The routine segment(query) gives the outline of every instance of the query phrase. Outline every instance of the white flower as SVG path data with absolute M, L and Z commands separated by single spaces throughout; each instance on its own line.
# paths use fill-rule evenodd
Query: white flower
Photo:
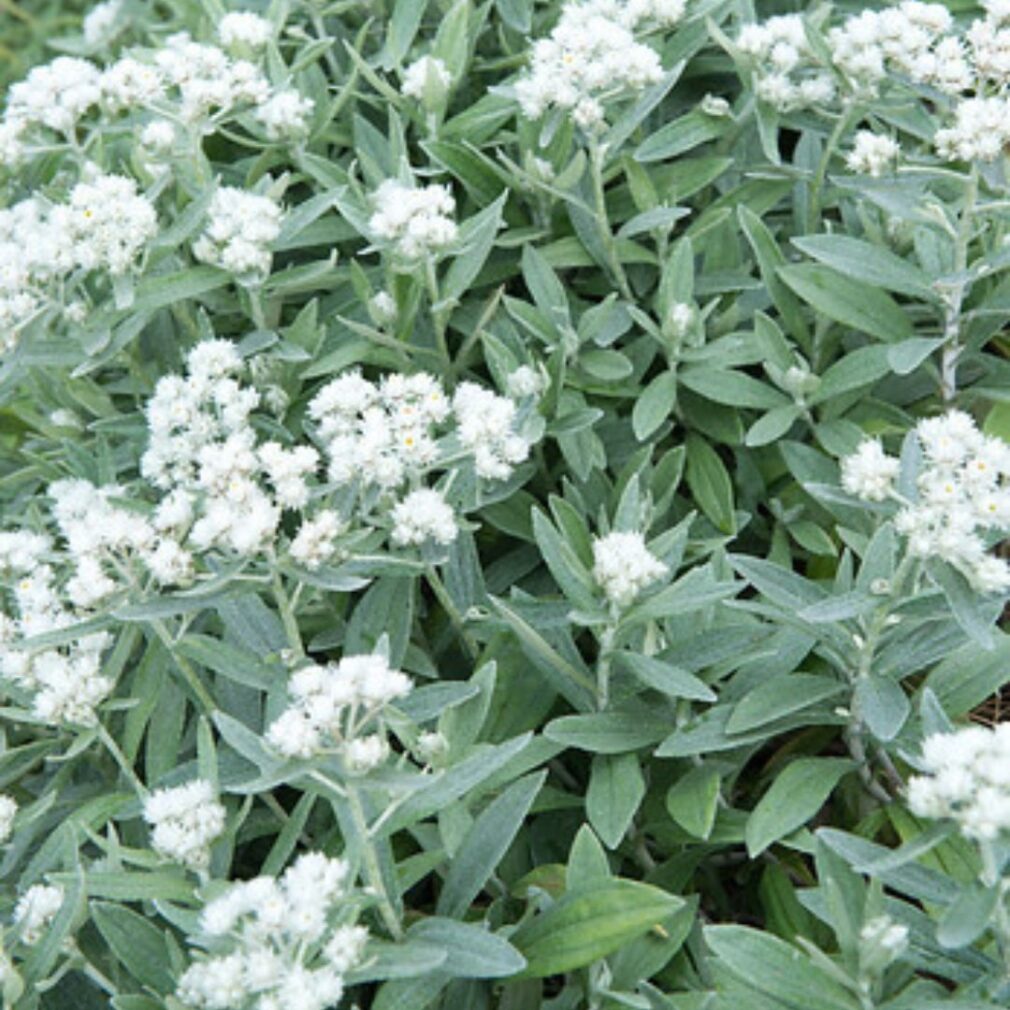
M 856 452 L 844 458 L 841 465 L 841 482 L 844 489 L 850 493 L 869 501 L 884 501 L 891 492 L 900 469 L 900 460 L 885 454 L 879 439 L 866 439 L 861 443 Z
M 208 209 L 208 225 L 193 246 L 194 255 L 200 260 L 230 272 L 243 284 L 260 284 L 270 272 L 273 257 L 268 246 L 279 236 L 282 214 L 280 206 L 268 197 L 232 187 L 221 187 L 215 192 Z
M 78 265 L 85 269 L 104 268 L 114 275 L 123 274 L 131 268 L 146 243 L 157 234 L 157 217 L 154 207 L 146 197 L 138 195 L 135 181 L 122 176 L 97 174 L 88 181 L 78 183 L 71 192 L 68 205 L 58 208 Z
M 804 20 L 800 14 L 776 15 L 762 23 L 745 25 L 736 39 L 737 48 L 749 58 L 753 67 L 755 92 L 763 101 L 784 112 L 830 102 L 835 97 L 835 85 L 831 74 L 821 66 L 807 38 Z
M 635 39 L 634 30 L 641 22 L 654 19 L 665 26 L 672 24 L 683 14 L 684 4 L 665 4 L 660 12 L 658 4 L 621 4 L 592 0 L 584 4 L 571 0 L 563 6 L 557 24 L 549 36 L 534 42 L 529 72 L 515 84 L 515 91 L 522 113 L 529 118 L 537 118 L 553 106 L 568 111 L 582 129 L 592 132 L 604 122 L 606 114 L 604 102 L 629 97 L 662 78 L 662 67 L 656 51 Z
M 153 152 L 160 154 L 168 153 L 175 144 L 176 132 L 171 122 L 160 118 L 149 123 L 141 130 L 140 141 L 143 146 Z
M 891 170 L 900 153 L 900 145 L 892 138 L 865 130 L 860 130 L 855 134 L 853 149 L 847 156 L 846 163 L 849 169 L 856 173 L 879 177 Z
M 321 389 L 309 404 L 309 415 L 317 425 L 319 438 L 324 442 L 329 460 L 328 477 L 335 484 L 346 484 L 358 479 L 364 486 L 375 485 L 385 489 L 395 489 L 412 473 L 419 473 L 435 463 L 438 453 L 431 429 L 448 418 L 450 405 L 439 382 L 428 374 L 387 376 L 377 387 L 354 372 L 349 372 L 333 380 Z
M 424 56 L 414 62 L 403 72 L 401 90 L 403 95 L 420 101 L 429 107 L 437 107 L 444 102 L 452 83 L 452 78 L 443 60 L 430 56 Z
M 647 587 L 667 574 L 669 568 L 648 550 L 642 535 L 636 532 L 613 532 L 601 538 L 595 538 L 592 545 L 594 562 L 592 573 L 595 581 L 611 604 L 620 607 L 627 607 Z
M 83 19 L 82 26 L 83 37 L 89 47 L 95 47 L 111 39 L 115 32 L 116 24 L 123 6 L 122 0 L 106 0 L 92 8 Z
M 274 33 L 270 21 L 251 12 L 237 11 L 224 14 L 218 25 L 218 36 L 222 45 L 229 49 L 246 49 L 256 50 L 265 46 Z
M 979 431 L 970 415 L 960 411 L 951 412 L 919 422 L 916 431 L 924 462 L 918 477 L 918 499 L 903 506 L 894 518 L 895 528 L 906 539 L 909 552 L 916 557 L 937 557 L 958 568 L 980 593 L 1004 592 L 1010 589 L 1010 568 L 1004 560 L 987 554 L 981 531 L 1010 529 L 1010 447 L 1000 439 L 989 437 Z M 866 440 L 855 453 L 842 461 L 841 481 L 844 489 L 869 501 L 882 501 L 890 496 L 900 465 L 898 460 L 885 454 L 877 440 Z
M 451 216 L 455 209 L 455 202 L 448 187 L 434 184 L 419 189 L 391 179 L 382 183 L 372 196 L 374 210 L 368 226 L 376 241 L 389 244 L 398 255 L 409 260 L 421 259 L 442 251 L 456 240 L 458 233 L 457 225 Z
M 0 794 L 0 842 L 6 842 L 11 836 L 13 832 L 13 823 L 18 810 L 18 806 L 15 800 L 6 794 Z
M 101 76 L 101 86 L 104 105 L 114 112 L 145 106 L 163 97 L 164 85 L 161 76 L 155 67 L 131 57 L 124 57 L 107 68 Z
M 144 819 L 152 827 L 151 843 L 156 852 L 165 857 L 197 870 L 206 868 L 210 858 L 210 845 L 224 832 L 226 809 L 217 801 L 212 784 L 200 778 L 181 786 L 157 790 L 146 799 L 144 805 Z
M 47 927 L 60 911 L 64 898 L 63 888 L 58 885 L 35 884 L 20 897 L 15 908 L 13 919 L 14 924 L 20 927 L 22 937 L 25 943 L 33 945 L 41 940 Z
M 523 399 L 527 397 L 536 397 L 544 392 L 548 381 L 544 373 L 528 365 L 521 365 L 507 376 L 506 382 L 509 395 L 515 399 Z
M 24 80 L 14 83 L 9 90 L 6 112 L 7 121 L 39 125 L 64 134 L 71 133 L 81 118 L 97 104 L 101 97 L 101 76 L 97 67 L 89 61 L 73 57 L 61 56 L 49 63 L 35 67 Z
M 443 545 L 451 544 L 456 538 L 458 532 L 454 512 L 438 491 L 431 489 L 418 489 L 409 494 L 392 509 L 393 529 L 391 535 L 393 542 L 399 545 L 419 545 L 430 540 Z
M 329 510 L 323 510 L 315 516 L 303 522 L 289 548 L 291 556 L 296 562 L 311 570 L 315 570 L 332 557 L 336 549 L 335 540 L 346 529 L 336 512 Z
M 1010 140 L 1010 100 L 1003 96 L 964 98 L 956 105 L 953 125 L 937 131 L 934 140 L 938 153 L 944 158 L 967 161 L 991 161 L 999 157 Z
M 463 382 L 457 388 L 451 404 L 457 421 L 459 442 L 473 454 L 477 475 L 488 479 L 505 480 L 516 466 L 529 456 L 529 443 L 515 431 L 516 407 L 512 400 L 502 397 L 471 382 Z
M 357 737 L 348 741 L 343 749 L 343 756 L 347 769 L 354 774 L 364 774 L 383 763 L 389 753 L 389 746 L 384 737 L 377 734 L 373 734 L 362 737 Z
M 949 734 L 935 734 L 924 740 L 922 758 L 925 775 L 911 777 L 908 786 L 909 809 L 918 816 L 938 819 L 947 818 L 954 820 L 966 837 L 981 841 L 992 841 L 1010 828 L 1010 724 L 999 724 L 993 729 L 971 726 Z
M 343 750 L 355 739 L 364 738 L 360 732 L 365 723 L 381 712 L 382 708 L 409 693 L 412 685 L 409 677 L 389 667 L 387 659 L 379 655 L 345 656 L 339 663 L 304 667 L 292 676 L 289 687 L 292 704 L 270 726 L 266 735 L 268 744 L 284 756 L 306 758 L 328 745 Z M 373 749 L 378 746 L 375 742 L 361 746 Z M 355 754 L 370 753 L 359 749 Z
M 287 89 L 277 92 L 256 108 L 254 116 L 260 122 L 268 139 L 273 140 L 298 139 L 305 137 L 309 131 L 308 120 L 314 108 L 314 102 L 293 89 Z

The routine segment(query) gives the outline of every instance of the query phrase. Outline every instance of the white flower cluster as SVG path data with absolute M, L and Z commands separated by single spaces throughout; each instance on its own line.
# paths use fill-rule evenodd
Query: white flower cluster
M 448 187 L 435 184 L 419 188 L 391 179 L 382 183 L 372 196 L 374 211 L 369 220 L 368 227 L 375 241 L 389 245 L 397 255 L 407 260 L 419 260 L 440 253 L 454 242 L 458 235 L 458 228 L 452 217 L 455 209 L 455 201 Z
M 309 119 L 314 108 L 314 102 L 297 91 L 291 88 L 278 91 L 257 107 L 254 114 L 257 121 L 262 125 L 266 138 L 273 141 L 282 140 L 297 140 L 305 137 L 309 131 Z
M 325 385 L 309 404 L 309 416 L 318 424 L 318 434 L 328 450 L 330 480 L 339 484 L 358 479 L 364 486 L 372 484 L 391 491 L 439 462 L 439 453 L 432 429 L 452 418 L 456 423 L 456 435 L 462 447 L 473 456 L 477 475 L 490 479 L 505 479 L 529 454 L 529 444 L 516 430 L 517 413 L 514 402 L 470 382 L 460 383 L 450 403 L 437 379 L 422 372 L 409 377 L 393 374 L 374 385 L 353 371 Z
M 900 154 L 900 145 L 893 138 L 866 130 L 858 130 L 854 137 L 853 148 L 846 157 L 847 167 L 854 173 L 880 177 L 892 170 Z
M 685 2 L 619 2 L 615 0 L 590 0 L 584 3 L 571 0 L 563 7 L 557 24 L 549 36 L 534 43 L 529 71 L 515 84 L 515 92 L 523 115 L 535 119 L 553 107 L 568 113 L 583 130 L 596 131 L 605 124 L 607 103 L 628 97 L 662 79 L 662 65 L 655 50 L 635 38 L 636 28 L 669 27 L 684 15 Z
M 1005 561 L 986 552 L 985 533 L 1010 529 L 1010 447 L 1003 440 L 982 434 L 968 413 L 951 411 L 941 416 L 921 421 L 915 431 L 922 450 L 924 464 L 918 476 L 918 499 L 903 506 L 895 517 L 895 528 L 907 538 L 909 552 L 918 557 L 937 557 L 957 567 L 981 593 L 1010 590 L 1010 568 Z M 866 500 L 881 501 L 893 495 L 893 484 L 899 469 L 899 461 L 883 452 L 879 442 L 868 441 L 842 463 L 842 486 Z
M 11 836 L 13 832 L 14 821 L 18 811 L 18 805 L 14 799 L 6 794 L 0 794 L 0 842 L 6 842 Z
M 218 25 L 218 36 L 223 46 L 229 50 L 258 50 L 263 48 L 272 37 L 273 27 L 269 21 L 253 12 L 245 11 L 233 11 L 224 15 Z
M 437 490 L 423 488 L 411 492 L 400 502 L 395 505 L 391 513 L 393 524 L 391 538 L 395 544 L 417 546 L 429 541 L 444 545 L 452 543 L 456 538 L 458 531 L 454 512 Z
M 143 247 L 157 232 L 157 217 L 154 207 L 146 197 L 138 194 L 135 181 L 123 176 L 96 174 L 76 185 L 71 192 L 67 205 L 53 210 L 66 225 L 66 236 L 71 245 L 77 265 L 84 269 L 107 269 L 113 276 L 122 274 L 131 268 Z
M 217 799 L 212 784 L 204 779 L 197 779 L 182 786 L 157 790 L 145 799 L 143 811 L 144 820 L 152 827 L 151 844 L 155 851 L 166 858 L 180 863 L 194 870 L 205 870 L 209 863 L 211 845 L 224 831 L 226 812 L 224 807 Z
M 859 446 L 856 451 L 843 459 L 841 466 L 841 484 L 846 491 L 868 501 L 879 502 L 886 500 L 894 491 L 894 483 L 900 471 L 900 460 L 886 454 L 879 439 L 865 439 Z
M 20 648 L 21 640 L 67 627 L 79 619 L 62 601 L 54 568 L 44 560 L 53 548 L 47 537 L 27 532 L 0 532 L 0 574 L 11 589 L 15 617 L 0 611 L 0 674 L 21 689 L 33 692 L 33 714 L 45 722 L 94 725 L 97 720 L 95 709 L 111 692 L 114 683 L 102 674 L 102 655 L 111 643 L 111 636 L 104 632 L 82 636 L 64 646 L 32 650 Z
M 828 33 L 828 41 L 834 63 L 858 93 L 870 97 L 877 93 L 879 84 L 890 71 L 904 76 L 917 83 L 931 85 L 953 95 L 971 86 L 974 77 L 961 42 L 956 36 L 949 35 L 953 22 L 949 11 L 943 4 L 904 0 L 897 5 L 879 10 L 869 9 L 851 17 L 841 26 Z
M 453 397 L 453 410 L 457 421 L 459 442 L 474 456 L 475 469 L 479 477 L 503 481 L 510 475 L 514 467 L 526 460 L 529 454 L 529 443 L 515 432 L 516 408 L 513 402 L 473 383 L 463 382 L 457 388 Z
M 70 137 L 83 116 L 98 104 L 102 96 L 101 73 L 97 67 L 87 60 L 61 55 L 50 63 L 34 67 L 24 80 L 14 83 L 9 90 L 4 121 L 25 130 L 36 125 Z
M 350 772 L 365 772 L 381 763 L 389 752 L 381 722 L 382 709 L 410 692 L 412 685 L 409 676 L 390 668 L 385 656 L 377 655 L 345 656 L 339 663 L 306 666 L 294 673 L 288 687 L 292 703 L 269 727 L 266 737 L 270 746 L 287 757 L 308 758 L 327 750 L 339 751 Z
M 803 16 L 796 14 L 773 16 L 764 22 L 744 25 L 736 40 L 737 48 L 752 62 L 755 91 L 758 97 L 775 108 L 784 112 L 830 102 L 835 96 L 835 82 L 830 72 L 822 67 L 808 40 Z
M 978 726 L 963 728 L 953 733 L 932 735 L 924 741 L 921 762 L 926 774 L 912 777 L 908 784 L 908 800 L 910 811 L 920 817 L 953 819 L 966 837 L 981 841 L 991 841 L 1010 829 L 1010 724 L 1002 723 L 991 729 Z
M 315 852 L 303 854 L 278 878 L 264 876 L 232 885 L 226 892 L 206 905 L 200 921 L 205 943 L 213 953 L 191 964 L 179 981 L 176 994 L 183 1003 L 198 1010 L 240 1010 L 320 1010 L 337 1005 L 344 991 L 343 976 L 360 961 L 368 938 L 367 929 L 341 920 L 341 900 L 347 896 L 348 868 L 344 861 Z
M 28 888 L 16 903 L 13 919 L 14 924 L 20 928 L 22 941 L 29 945 L 34 945 L 42 939 L 47 928 L 59 912 L 64 901 L 64 892 L 62 886 L 54 885 L 37 884 Z
M 272 86 L 258 64 L 247 58 L 260 52 L 274 32 L 269 22 L 250 12 L 232 12 L 223 17 L 217 29 L 223 45 L 236 55 L 214 45 L 194 41 L 188 33 L 173 34 L 152 54 L 125 55 L 104 68 L 82 58 L 62 56 L 34 68 L 27 77 L 11 86 L 4 115 L 0 122 L 0 165 L 14 166 L 34 150 L 28 145 L 37 131 L 52 131 L 74 142 L 76 131 L 86 116 L 96 113 L 109 116 L 141 109 L 212 132 L 226 119 L 250 106 L 269 140 L 302 138 L 314 102 L 285 86 Z M 94 47 L 114 32 L 122 4 L 118 0 L 97 6 L 85 21 L 85 38 Z
M 197 259 L 230 272 L 242 283 L 252 285 L 262 282 L 269 274 L 272 262 L 270 245 L 280 233 L 282 213 L 280 206 L 269 197 L 233 187 L 219 187 L 213 195 L 208 210 L 208 222 L 206 228 L 193 245 L 193 252 Z
M 594 562 L 592 573 L 594 579 L 608 601 L 615 607 L 627 607 L 650 585 L 668 573 L 668 566 L 649 551 L 642 534 L 635 532 L 611 532 L 603 537 L 594 539 L 592 546 Z
M 402 74 L 401 93 L 406 97 L 410 97 L 422 102 L 437 104 L 437 100 L 446 96 L 452 84 L 452 78 L 443 60 L 437 57 L 423 56 L 408 66 Z
M 971 161 L 975 160 L 990 161 L 999 157 L 1010 140 L 1010 100 L 1002 96 L 966 98 L 956 105 L 953 124 L 936 132 L 934 142 L 938 152 L 942 157 L 952 160 Z
M 82 32 L 85 42 L 89 47 L 94 48 L 112 38 L 115 32 L 123 6 L 123 0 L 106 0 L 91 8 L 82 21 Z
M 34 196 L 0 211 L 0 352 L 14 347 L 22 330 L 46 308 L 69 293 L 73 271 L 103 270 L 116 277 L 132 269 L 147 243 L 157 233 L 157 218 L 153 204 L 138 192 L 134 181 L 125 177 L 91 172 L 71 190 L 67 203 L 51 205 Z

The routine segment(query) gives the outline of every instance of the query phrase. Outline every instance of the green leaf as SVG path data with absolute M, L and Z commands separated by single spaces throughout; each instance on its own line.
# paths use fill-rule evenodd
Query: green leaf
M 828 318 L 859 331 L 875 336 L 889 344 L 912 337 L 912 326 L 908 315 L 892 298 L 879 288 L 846 277 L 827 267 L 814 264 L 803 264 L 779 268 L 779 275 L 792 290 L 817 311 Z
M 458 848 L 450 864 L 437 904 L 438 915 L 461 917 L 494 871 L 523 825 L 523 821 L 543 785 L 547 772 L 543 771 L 517 780 L 481 812 Z
M 285 683 L 286 679 L 284 667 L 265 664 L 255 653 L 221 640 L 204 635 L 190 634 L 180 640 L 175 651 L 207 668 L 241 684 L 263 690 Z
M 968 582 L 961 572 L 945 562 L 937 560 L 927 566 L 930 576 L 943 592 L 955 619 L 965 633 L 984 650 L 991 650 L 994 644 L 992 626 L 1001 609 L 999 605 L 991 606 Z
M 593 757 L 586 799 L 586 811 L 590 823 L 606 846 L 611 849 L 617 848 L 628 829 L 645 793 L 645 783 L 637 756 L 631 753 L 616 755 L 597 754 Z
M 170 968 L 170 959 L 165 936 L 145 917 L 120 905 L 94 901 L 90 905 L 91 914 L 95 925 L 115 956 L 137 981 L 163 994 L 171 992 L 175 984 Z
M 921 268 L 896 255 L 887 248 L 850 236 L 838 234 L 822 234 L 791 239 L 792 244 L 811 257 L 852 279 L 895 292 L 926 300 L 934 301 L 937 297 L 930 278 Z
M 495 201 L 479 213 L 466 221 L 460 230 L 459 244 L 460 248 L 447 273 L 440 293 L 444 300 L 458 300 L 468 291 L 487 261 L 501 225 L 502 210 L 508 192 L 501 194 Z
M 735 519 L 733 486 L 728 471 L 716 451 L 700 436 L 690 432 L 687 439 L 686 481 L 699 507 L 721 532 L 731 534 L 735 532 Z
M 854 708 L 876 738 L 886 742 L 894 739 L 901 730 L 910 712 L 911 704 L 902 686 L 891 678 L 879 675 L 871 674 L 858 680 L 854 697 Z
M 791 763 L 780 773 L 754 809 L 747 821 L 745 839 L 748 853 L 753 859 L 775 842 L 796 830 L 817 814 L 841 778 L 855 767 L 851 760 L 836 758 L 799 758 Z
M 644 684 L 671 697 L 675 697 L 710 702 L 716 701 L 717 697 L 710 687 L 696 676 L 674 665 L 653 657 L 630 651 L 618 651 L 612 655 L 612 662 L 616 668 L 629 671 Z
M 634 153 L 635 160 L 641 163 L 660 161 L 680 155 L 702 144 L 722 136 L 732 124 L 732 120 L 728 118 L 713 117 L 699 111 L 692 111 L 657 130 L 638 146 Z
M 442 969 L 459 978 L 500 978 L 515 975 L 526 967 L 527 961 L 510 942 L 482 927 L 440 917 L 422 919 L 407 931 L 408 938 L 446 950 L 447 957 Z
M 802 414 L 802 408 L 795 404 L 790 403 L 771 410 L 752 424 L 745 436 L 745 444 L 749 447 L 755 448 L 772 443 L 786 435 L 795 422 Z
M 769 997 L 785 1010 L 859 1010 L 860 1002 L 834 978 L 819 970 L 801 951 L 775 936 L 747 927 L 735 925 L 706 926 L 704 933 L 706 942 L 732 976 L 749 989 Z
M 691 769 L 671 786 L 666 795 L 666 807 L 672 818 L 688 833 L 698 838 L 707 839 L 711 832 L 717 812 L 721 778 L 719 772 L 706 764 Z
M 568 892 L 545 912 L 520 927 L 512 937 L 512 942 L 526 957 L 528 964 L 524 977 L 543 978 L 580 968 L 611 954 L 630 940 L 646 932 L 683 907 L 683 900 L 651 885 L 622 879 L 614 879 Z
M 813 405 L 823 403 L 835 397 L 872 384 L 876 382 L 890 371 L 889 354 L 890 348 L 879 345 L 857 348 L 832 364 L 821 377 L 821 383 L 810 401 Z
M 649 746 L 664 738 L 669 732 L 670 727 L 667 719 L 642 712 L 627 712 L 609 711 L 582 715 L 562 716 L 551 721 L 544 729 L 544 735 L 555 742 L 595 753 L 618 754 Z
M 667 370 L 654 377 L 635 400 L 632 410 L 632 425 L 635 436 L 639 441 L 643 441 L 655 432 L 667 418 L 676 404 L 677 378 L 674 372 Z
M 842 693 L 847 687 L 835 677 L 800 673 L 775 675 L 748 692 L 735 706 L 726 726 L 726 731 L 731 734 L 743 733 Z
M 763 410 L 793 406 L 784 395 L 770 386 L 746 374 L 726 368 L 708 368 L 697 367 L 685 369 L 679 373 L 680 382 L 700 395 L 714 402 L 737 407 L 754 408 Z
M 984 887 L 978 884 L 968 884 L 958 897 L 947 909 L 937 927 L 937 940 L 943 948 L 956 949 L 968 946 L 984 933 L 992 921 L 997 904 L 1001 899 L 999 887 Z

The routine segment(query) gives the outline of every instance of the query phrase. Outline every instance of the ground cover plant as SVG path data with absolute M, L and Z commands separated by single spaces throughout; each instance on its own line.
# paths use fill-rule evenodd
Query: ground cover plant
M 0 113 L 0 983 L 5 1007 L 140 1010 L 492 1010 L 986 1010 L 1010 1005 L 1010 741 L 1002 693 L 1010 678 L 1010 641 L 1001 621 L 1010 586 L 1002 539 L 1010 526 L 1010 181 L 1010 2 L 871 6 L 707 0 L 162 0 L 113 0 L 90 8 L 2 2 Z

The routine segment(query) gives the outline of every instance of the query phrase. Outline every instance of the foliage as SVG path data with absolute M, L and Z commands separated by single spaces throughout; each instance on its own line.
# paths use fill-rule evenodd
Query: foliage
M 1010 524 L 1007 230 L 1010 16 L 1005 2 L 834 9 L 718 0 L 549 0 L 272 0 L 243 17 L 222 0 L 112 1 L 71 26 L 67 7 L 11 8 L 23 26 L 2 43 L 44 69 L 10 65 L 0 139 L 0 666 L 4 695 L 0 757 L 4 1005 L 13 1008 L 329 1007 L 594 1010 L 980 1010 L 1010 1005 L 1010 788 L 1000 730 L 962 730 L 1010 680 L 1010 640 L 999 624 L 1010 586 L 998 541 Z

